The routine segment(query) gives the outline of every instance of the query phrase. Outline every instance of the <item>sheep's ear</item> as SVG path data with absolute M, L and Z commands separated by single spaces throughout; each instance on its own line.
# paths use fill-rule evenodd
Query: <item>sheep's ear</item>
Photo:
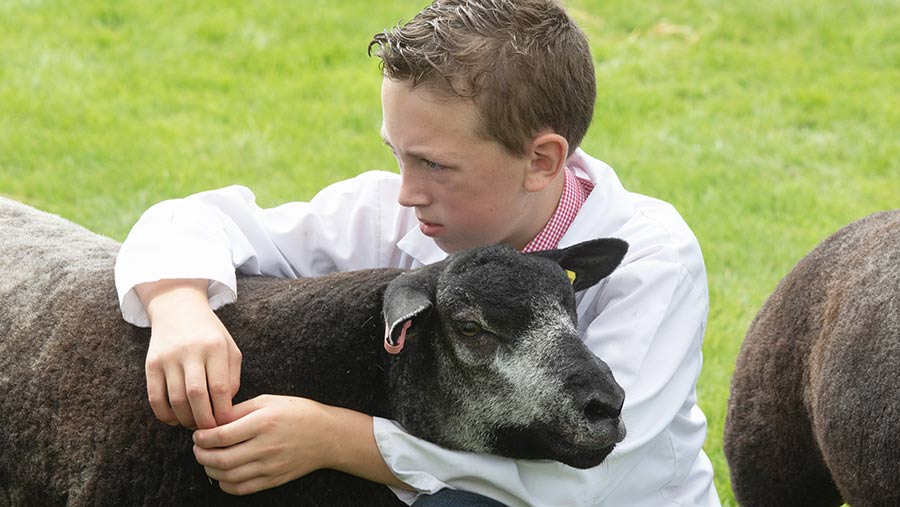
M 406 331 L 410 326 L 412 319 L 426 314 L 433 306 L 433 296 L 438 272 L 430 266 L 413 271 L 405 272 L 390 282 L 385 291 L 383 301 L 383 313 L 386 325 L 385 338 L 385 349 L 392 354 L 398 354 L 404 344 Z
M 534 254 L 553 260 L 570 273 L 574 273 L 573 288 L 576 291 L 584 290 L 594 285 L 614 271 L 624 257 L 629 245 L 626 242 L 617 238 L 601 238 L 580 243 L 566 248 L 534 252 Z

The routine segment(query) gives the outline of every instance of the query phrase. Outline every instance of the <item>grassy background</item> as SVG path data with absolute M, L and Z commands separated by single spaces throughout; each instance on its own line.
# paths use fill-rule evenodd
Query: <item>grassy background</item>
M 596 119 L 583 147 L 616 167 L 626 187 L 673 202 L 693 227 L 704 248 L 710 279 L 711 309 L 699 395 L 711 426 L 706 447 L 715 465 L 717 487 L 725 506 L 734 505 L 721 445 L 729 380 L 744 331 L 761 303 L 791 266 L 819 241 L 843 225 L 876 210 L 896 208 L 900 199 L 900 99 L 900 7 L 898 0 L 720 0 L 623 1 L 571 0 L 565 3 L 592 40 L 599 86 Z M 370 35 L 414 14 L 424 1 L 305 0 L 301 2 L 0 0 L 0 193 L 56 213 L 121 240 L 142 211 L 159 200 L 234 183 L 251 185 L 263 206 L 308 198 L 323 185 L 369 169 L 393 169 L 394 161 L 380 141 L 379 72 L 365 51 Z

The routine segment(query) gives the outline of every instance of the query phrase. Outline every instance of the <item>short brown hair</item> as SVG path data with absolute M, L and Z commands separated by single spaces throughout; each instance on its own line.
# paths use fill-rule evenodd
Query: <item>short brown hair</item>
M 410 21 L 374 36 L 369 45 L 369 53 L 380 57 L 382 73 L 389 79 L 407 81 L 414 87 L 424 84 L 438 91 L 473 100 L 481 115 L 481 136 L 498 141 L 512 154 L 523 155 L 528 142 L 541 131 L 551 129 L 568 140 L 570 155 L 581 142 L 592 120 L 596 89 L 593 62 L 586 37 L 557 1 L 551 0 L 435 0 Z

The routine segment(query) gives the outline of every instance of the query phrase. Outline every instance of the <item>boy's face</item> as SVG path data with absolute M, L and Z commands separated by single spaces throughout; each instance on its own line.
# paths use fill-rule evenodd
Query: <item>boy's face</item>
M 422 232 L 433 239 L 441 249 L 449 253 L 473 247 L 503 242 L 522 249 L 542 228 L 548 217 L 537 217 L 536 206 L 531 205 L 535 196 L 523 187 L 529 164 L 529 158 L 511 155 L 498 142 L 486 140 L 475 133 L 478 119 L 476 106 L 471 101 L 438 97 L 426 87 L 411 89 L 406 82 L 385 78 L 382 87 L 383 122 L 381 135 L 397 159 L 401 170 L 402 184 L 398 200 L 401 205 L 414 208 Z

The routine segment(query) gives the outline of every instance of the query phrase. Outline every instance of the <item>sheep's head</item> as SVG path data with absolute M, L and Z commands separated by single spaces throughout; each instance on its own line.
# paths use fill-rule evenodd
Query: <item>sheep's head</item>
M 585 242 L 569 248 L 525 255 L 505 246 L 492 246 L 460 252 L 441 262 L 398 276 L 385 291 L 384 311 L 387 324 L 386 347 L 394 356 L 391 374 L 393 415 L 411 433 L 450 448 L 530 459 L 553 459 L 582 469 L 600 464 L 625 435 L 620 413 L 625 396 L 606 364 L 589 351 L 576 335 L 575 291 L 590 287 L 612 272 L 625 254 L 628 244 L 615 238 Z

